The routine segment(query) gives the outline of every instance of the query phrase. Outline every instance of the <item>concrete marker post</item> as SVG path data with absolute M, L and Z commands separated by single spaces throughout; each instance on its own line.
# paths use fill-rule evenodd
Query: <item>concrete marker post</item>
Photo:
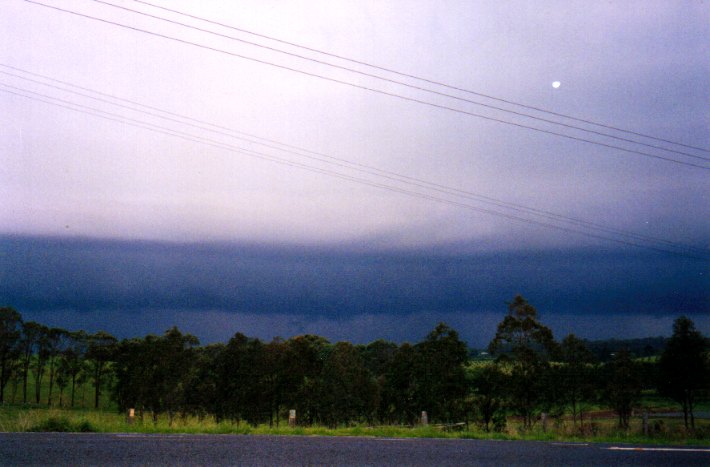
M 291 409 L 290 411 L 289 409 L 289 414 L 288 423 L 289 427 L 295 427 L 296 425 L 296 411 L 295 409 Z

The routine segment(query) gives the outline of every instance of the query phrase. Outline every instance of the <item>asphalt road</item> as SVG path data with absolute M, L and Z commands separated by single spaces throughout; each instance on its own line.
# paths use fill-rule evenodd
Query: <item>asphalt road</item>
M 423 439 L 354 438 L 279 436 L 199 435 L 89 434 L 40 433 L 0 433 L 0 465 L 7 465 L 236 465 L 412 465 L 596 465 L 674 465 L 679 466 L 710 465 L 710 447 L 672 447 L 540 442 Z

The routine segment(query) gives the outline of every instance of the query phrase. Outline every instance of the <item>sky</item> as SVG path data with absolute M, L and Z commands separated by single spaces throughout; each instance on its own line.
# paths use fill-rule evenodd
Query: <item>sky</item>
M 89 330 L 106 329 L 122 336 L 160 333 L 175 323 L 206 341 L 225 340 L 237 330 L 266 339 L 309 332 L 335 339 L 417 341 L 443 319 L 473 345 L 487 345 L 514 294 L 523 293 L 560 338 L 569 331 L 588 338 L 669 335 L 673 318 L 687 313 L 705 333 L 710 332 L 708 177 L 710 62 L 706 49 L 710 26 L 708 2 L 627 2 L 241 1 L 3 0 L 0 9 L 0 302 L 16 307 L 27 319 Z

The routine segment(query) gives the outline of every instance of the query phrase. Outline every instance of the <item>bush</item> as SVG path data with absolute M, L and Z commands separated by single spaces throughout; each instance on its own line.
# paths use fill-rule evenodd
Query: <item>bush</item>
M 82 420 L 82 421 L 75 425 L 76 430 L 74 431 L 85 433 L 92 432 L 96 432 L 98 431 L 90 422 L 86 420 Z
M 89 422 L 85 420 L 77 423 L 71 421 L 66 417 L 62 416 L 60 417 L 50 417 L 39 423 L 30 427 L 27 431 L 34 432 L 97 432 L 96 428 Z

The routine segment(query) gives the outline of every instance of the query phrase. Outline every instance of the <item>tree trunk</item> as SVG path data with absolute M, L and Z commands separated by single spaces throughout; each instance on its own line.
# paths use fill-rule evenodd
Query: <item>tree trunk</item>
M 99 408 L 100 391 L 101 385 L 101 375 L 102 377 L 101 367 L 99 363 L 97 361 L 97 368 L 95 374 L 95 409 Z
M 689 398 L 688 404 L 689 408 L 690 420 L 691 428 L 695 430 L 694 415 L 694 403 L 692 394 L 690 394 L 688 400 Z
M 38 404 L 40 403 L 41 389 L 41 382 L 43 374 L 43 368 L 39 369 L 38 368 L 38 373 L 36 377 L 35 378 L 35 395 L 36 403 Z
M 1 405 L 4 401 L 4 391 L 5 385 L 6 371 L 6 367 L 3 361 L 2 369 L 0 371 L 0 403 Z
M 23 404 L 27 404 L 27 388 L 28 384 L 29 368 L 29 362 L 26 362 L 24 367 L 23 370 Z
M 49 370 L 50 368 L 49 378 L 48 399 L 48 407 L 52 407 L 52 395 L 55 372 L 54 365 L 54 359 L 50 360 L 50 365 Z
M 12 402 L 14 405 L 17 392 L 18 385 L 19 381 L 19 378 L 15 377 L 14 379 L 13 377 L 13 383 L 12 398 Z
M 76 374 L 74 374 L 72 375 L 71 394 L 71 401 L 70 405 L 72 409 L 74 407 L 75 397 L 75 388 L 76 378 Z

